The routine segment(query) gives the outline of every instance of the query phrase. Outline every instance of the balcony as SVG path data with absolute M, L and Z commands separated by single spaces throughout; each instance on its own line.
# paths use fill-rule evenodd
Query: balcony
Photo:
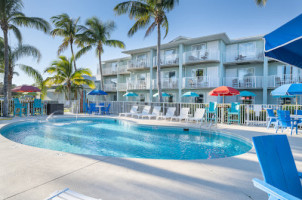
M 179 58 L 178 54 L 173 54 L 171 55 L 161 56 L 161 60 L 160 64 L 162 68 L 163 67 L 178 66 L 179 64 Z M 153 66 L 157 66 L 157 57 L 156 55 L 153 59 Z
M 109 91 L 107 92 L 114 91 L 114 92 L 117 91 L 117 89 L 116 84 L 104 84 L 104 91 Z
M 226 54 L 225 61 L 225 65 L 237 64 L 252 63 L 263 62 L 264 56 L 263 50 L 253 51 L 248 52 L 240 53 L 236 50 L 237 51 L 227 51 Z
M 143 70 L 150 69 L 150 63 L 149 58 L 145 58 L 147 59 L 136 60 L 132 60 L 128 66 L 128 71 Z
M 206 50 L 208 51 L 193 51 L 185 52 L 184 55 L 184 64 L 188 64 L 205 63 L 216 62 L 220 62 L 220 52 L 218 51 L 210 51 Z
M 224 85 L 239 89 L 249 89 L 262 88 L 263 86 L 263 76 L 247 76 L 245 77 L 225 77 L 224 80 Z
M 117 68 L 104 68 L 102 69 L 103 75 L 104 76 L 118 75 L 117 74 Z
M 117 91 L 126 91 L 127 89 L 127 83 L 118 83 L 117 86 Z
M 163 78 L 165 79 L 161 79 L 161 85 L 162 89 L 178 89 L 178 79 L 174 78 Z M 152 89 L 156 89 L 158 88 L 157 85 L 157 79 L 153 79 L 152 81 L 152 85 L 153 85 Z
M 129 74 L 130 72 L 129 73 L 128 69 L 131 63 L 129 62 L 131 61 L 127 62 L 127 64 L 119 64 L 118 68 L 118 72 L 116 73 L 121 74 Z
M 150 89 L 150 84 L 149 80 L 138 80 L 134 81 L 128 81 L 127 84 L 127 90 L 146 90 Z
M 202 76 L 198 77 L 184 77 L 183 79 L 182 88 L 185 89 L 195 89 L 210 88 L 214 88 L 219 86 L 219 81 L 218 77 L 205 76 Z
M 289 74 L 285 74 L 281 75 L 273 75 L 268 77 L 268 86 L 269 88 L 273 88 L 278 87 L 285 84 L 300 83 L 302 83 L 302 76 Z

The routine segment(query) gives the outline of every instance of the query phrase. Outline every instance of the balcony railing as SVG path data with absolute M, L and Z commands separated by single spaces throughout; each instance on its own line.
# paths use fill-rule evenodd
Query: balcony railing
M 190 63 L 203 62 L 210 61 L 219 62 L 220 58 L 220 52 L 216 50 L 209 50 L 205 51 L 194 51 L 184 52 L 184 63 L 186 64 Z
M 182 85 L 183 89 L 194 89 L 207 88 L 211 88 L 218 87 L 219 85 L 219 81 L 218 77 L 204 76 L 200 76 L 198 77 L 185 77 L 184 76 Z
M 104 68 L 102 69 L 103 75 L 116 75 L 117 73 L 117 69 L 115 68 Z
M 136 60 L 132 60 L 128 66 L 128 70 L 143 69 L 148 68 L 150 67 L 150 63 L 149 58 L 145 58 L 147 59 Z
M 268 77 L 268 87 L 275 88 L 273 87 L 278 87 L 285 84 L 300 83 L 302 83 L 302 76 L 289 74 L 286 74 L 282 75 L 273 75 Z
M 178 79 L 174 78 L 163 78 L 165 79 L 161 79 L 161 85 L 162 89 L 178 89 Z M 158 88 L 157 85 L 157 79 L 153 79 L 152 81 L 152 85 L 153 85 L 152 89 L 156 89 Z
M 235 88 L 255 88 L 262 88 L 263 86 L 263 76 L 247 76 L 245 77 L 225 77 L 224 80 L 224 84 L 225 86 L 229 86 Z
M 262 61 L 264 58 L 264 54 L 262 50 L 253 51 L 241 53 L 236 50 L 237 51 L 227 51 L 226 53 L 225 62 L 230 63 L 237 62 L 241 62 Z
M 104 90 L 107 91 L 116 91 L 117 89 L 116 84 L 104 84 Z
M 143 90 L 150 89 L 150 84 L 149 80 L 137 80 L 135 81 L 128 81 L 127 84 L 127 89 L 130 90 Z
M 127 83 L 118 83 L 117 86 L 117 90 L 120 91 L 126 91 L 127 89 Z
M 129 62 L 126 64 L 120 64 L 118 67 L 118 72 L 116 73 L 120 74 L 129 73 L 128 69 L 131 63 Z
M 171 55 L 166 55 L 161 56 L 160 63 L 161 66 L 178 65 L 179 63 L 179 55 L 177 54 L 173 54 Z M 153 65 L 156 66 L 157 66 L 157 57 L 156 55 L 153 59 Z

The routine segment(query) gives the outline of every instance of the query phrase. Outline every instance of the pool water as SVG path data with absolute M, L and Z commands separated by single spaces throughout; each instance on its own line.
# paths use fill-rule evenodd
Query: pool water
M 100 118 L 78 118 L 77 122 L 75 118 L 57 118 L 47 122 L 30 121 L 13 123 L 4 127 L 0 131 L 3 136 L 15 142 L 36 147 L 66 152 L 80 154 L 95 155 L 117 157 L 139 158 L 162 159 L 208 159 L 229 157 L 245 153 L 251 149 L 251 144 L 245 140 L 240 138 L 217 132 L 210 132 L 206 130 L 190 129 L 186 132 L 183 128 L 177 127 L 169 127 L 138 125 L 133 123 L 120 120 Z

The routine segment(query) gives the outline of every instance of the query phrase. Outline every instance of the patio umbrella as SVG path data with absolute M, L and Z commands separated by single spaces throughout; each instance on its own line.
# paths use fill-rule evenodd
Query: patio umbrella
M 257 95 L 255 93 L 248 91 L 244 91 L 240 92 L 239 96 L 244 97 L 254 97 Z
M 136 93 L 132 92 L 128 92 L 122 96 L 129 97 L 137 97 L 138 95 Z
M 170 95 L 164 92 L 162 92 L 162 96 L 165 97 L 170 97 Z M 159 95 L 160 94 L 156 93 L 152 96 L 154 97 L 158 97 Z
M 25 85 L 21 85 L 23 86 L 19 86 L 13 89 L 12 88 L 12 92 L 21 92 L 23 93 L 28 92 L 26 93 L 33 92 L 40 92 L 42 91 L 38 88 L 33 86 Z
M 287 98 L 292 97 L 296 97 L 296 106 L 298 105 L 297 96 L 301 96 L 302 94 L 302 84 L 286 84 L 277 88 L 271 92 L 271 95 L 275 97 Z
M 109 95 L 107 93 L 101 90 L 94 90 L 90 91 L 87 95 L 99 96 L 104 95 Z M 95 101 L 97 100 L 95 99 L 94 99 Z M 96 103 L 98 103 L 97 101 Z
M 193 92 L 187 92 L 183 94 L 182 97 L 199 97 L 199 95 L 197 93 Z
M 302 14 L 283 25 L 274 31 L 264 36 L 265 42 L 265 56 L 282 62 L 302 68 L 302 28 L 301 30 L 302 24 Z
M 227 96 L 235 96 L 240 94 L 241 93 L 237 90 L 231 87 L 225 86 L 222 86 L 218 87 L 209 92 L 209 95 L 212 96 L 223 96 L 223 105 L 224 103 L 224 97 Z

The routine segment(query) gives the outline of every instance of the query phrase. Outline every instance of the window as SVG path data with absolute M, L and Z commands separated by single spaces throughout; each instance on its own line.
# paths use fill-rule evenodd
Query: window
M 199 94 L 199 95 L 200 96 L 195 98 L 195 103 L 204 103 L 204 95 L 203 94 Z
M 174 71 L 170 71 L 168 72 L 164 72 L 163 74 L 163 78 L 166 79 L 172 79 L 176 78 L 176 72 Z
M 137 61 L 145 61 L 146 59 L 146 54 L 142 54 L 137 56 Z
M 191 50 L 194 51 L 205 51 L 206 49 L 206 44 L 199 44 L 197 45 L 192 45 Z
M 139 95 L 140 101 L 141 102 L 145 102 L 145 94 L 141 94 Z
M 112 69 L 115 70 L 117 69 L 118 64 L 119 63 L 115 62 L 111 64 Z
M 146 80 L 146 74 L 139 74 L 138 76 L 138 80 L 142 81 Z
M 241 80 L 242 79 L 245 77 L 250 76 L 254 76 L 254 68 L 240 68 L 242 69 L 238 69 L 238 76 Z
M 170 50 L 165 50 L 165 56 L 168 56 L 176 54 L 176 49 L 168 49 Z
M 200 77 L 204 76 L 204 69 L 192 69 L 192 77 Z
M 246 43 L 243 43 L 239 44 L 239 55 L 245 56 L 248 57 L 255 56 L 256 50 L 256 43 L 254 42 L 250 42 Z
M 170 96 L 168 98 L 168 102 L 173 102 L 173 94 L 169 94 Z

